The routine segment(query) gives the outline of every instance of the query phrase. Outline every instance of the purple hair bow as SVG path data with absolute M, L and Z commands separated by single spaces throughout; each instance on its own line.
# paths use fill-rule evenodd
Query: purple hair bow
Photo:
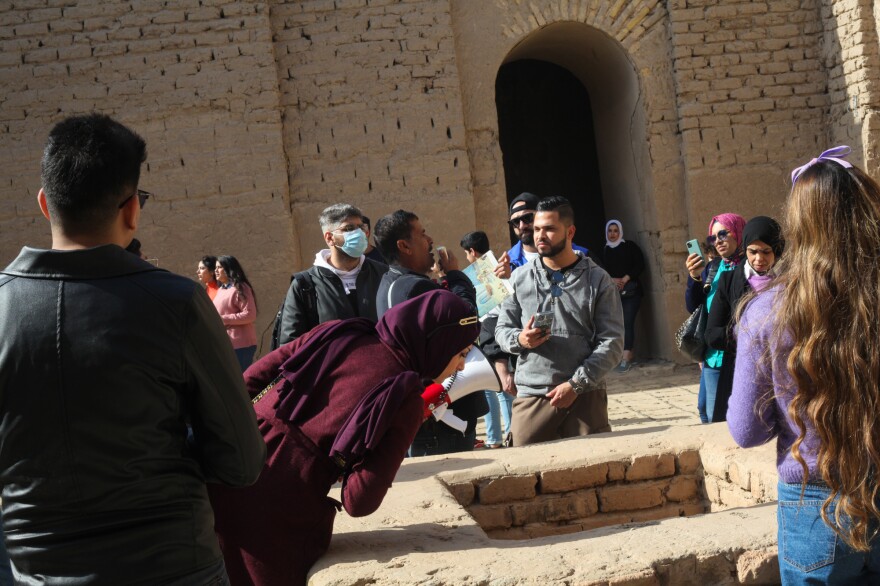
M 852 164 L 844 160 L 840 157 L 845 157 L 851 153 L 852 149 L 848 146 L 842 145 L 827 150 L 821 153 L 818 157 L 813 159 L 806 164 L 793 170 L 791 174 L 792 186 L 799 177 L 808 169 L 819 161 L 832 161 L 837 163 L 846 168 L 853 168 Z

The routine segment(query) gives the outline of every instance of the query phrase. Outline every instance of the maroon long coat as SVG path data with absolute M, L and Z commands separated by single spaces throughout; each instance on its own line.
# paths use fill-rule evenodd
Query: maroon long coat
M 405 369 L 375 336 L 364 335 L 350 341 L 345 357 L 324 381 L 314 381 L 325 400 L 313 402 L 299 426 L 275 417 L 278 395 L 274 388 L 255 404 L 259 427 L 269 450 L 267 460 L 258 482 L 250 487 L 236 489 L 211 485 L 210 494 L 216 517 L 216 529 L 231 582 L 234 586 L 249 585 L 279 586 L 305 583 L 308 570 L 329 546 L 336 509 L 327 493 L 339 474 L 328 455 L 336 435 L 365 392 L 386 378 L 401 374 Z M 422 420 L 421 388 L 415 388 L 406 397 L 379 445 L 355 466 L 345 485 L 342 497 L 344 509 L 352 516 L 363 516 L 374 512 L 380 505 Z M 261 359 L 246 372 L 248 391 L 254 396 L 278 375 L 280 366 L 308 336 L 304 336 Z

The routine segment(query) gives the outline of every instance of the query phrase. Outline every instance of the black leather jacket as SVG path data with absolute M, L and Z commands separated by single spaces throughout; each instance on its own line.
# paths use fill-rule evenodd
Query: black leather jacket
M 258 478 L 266 452 L 233 350 L 214 307 L 197 283 L 156 268 L 113 244 L 78 251 L 49 251 L 26 248 L 0 275 L 0 479 L 6 540 L 12 562 L 25 584 L 159 584 L 176 580 L 218 563 L 221 558 L 205 481 L 247 486 Z M 187 443 L 187 422 L 192 426 L 194 442 Z

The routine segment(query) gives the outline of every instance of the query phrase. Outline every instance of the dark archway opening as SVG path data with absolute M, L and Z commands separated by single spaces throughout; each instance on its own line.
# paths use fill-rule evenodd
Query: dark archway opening
M 577 231 L 575 237 L 577 243 L 599 253 L 604 245 L 605 213 L 600 178 L 592 110 L 588 92 L 579 79 L 566 69 L 549 62 L 531 59 L 522 59 L 505 64 L 499 70 L 496 80 L 496 105 L 498 114 L 499 140 L 502 153 L 508 203 L 523 190 L 540 196 L 563 195 L 571 201 L 575 210 Z

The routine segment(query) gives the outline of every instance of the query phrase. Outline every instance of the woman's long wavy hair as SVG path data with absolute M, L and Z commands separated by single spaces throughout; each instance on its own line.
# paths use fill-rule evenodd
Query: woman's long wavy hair
M 230 255 L 222 255 L 217 258 L 217 263 L 222 266 L 228 278 L 241 296 L 244 298 L 244 293 L 242 289 L 242 285 L 246 284 L 251 290 L 254 299 L 255 309 L 257 304 L 256 294 L 241 265 L 235 257 Z
M 880 185 L 856 167 L 848 169 L 834 162 L 817 162 L 796 180 L 788 201 L 783 228 L 786 239 L 786 252 L 780 262 L 778 284 L 782 284 L 771 348 L 791 347 L 785 364 L 797 387 L 789 406 L 789 413 L 800 433 L 790 452 L 803 468 L 805 486 L 810 475 L 800 451 L 808 426 L 814 429 L 820 442 L 816 469 L 832 492 L 822 507 L 822 519 L 856 550 L 866 551 L 877 530 L 870 527 L 880 516 L 877 504 L 880 476 L 880 273 Z M 836 497 L 839 501 L 830 520 L 828 510 Z

